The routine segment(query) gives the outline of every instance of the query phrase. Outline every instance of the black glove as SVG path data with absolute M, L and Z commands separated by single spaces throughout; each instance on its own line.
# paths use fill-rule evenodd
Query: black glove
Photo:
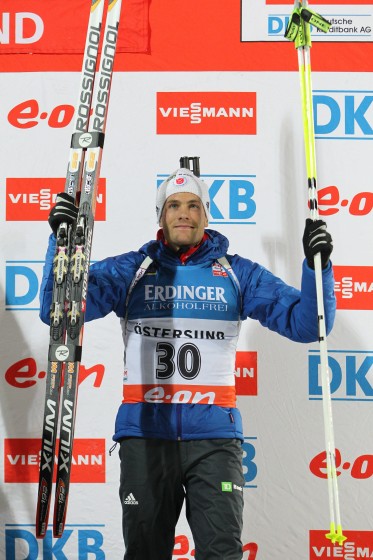
M 307 218 L 303 238 L 303 244 L 304 252 L 308 265 L 314 270 L 314 255 L 320 252 L 321 256 L 321 261 L 323 270 L 328 265 L 329 259 L 333 249 L 333 244 L 331 236 L 326 229 L 326 223 L 320 219 L 314 221 L 309 218 Z
M 74 203 L 74 198 L 66 193 L 58 193 L 56 200 L 56 204 L 51 210 L 48 219 L 48 223 L 56 236 L 58 228 L 61 223 L 65 222 L 70 224 L 75 222 L 77 218 L 78 214 L 78 209 Z

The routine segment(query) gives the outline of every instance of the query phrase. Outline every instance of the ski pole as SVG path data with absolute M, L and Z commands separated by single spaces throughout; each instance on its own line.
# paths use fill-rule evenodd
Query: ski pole
M 285 34 L 286 38 L 295 42 L 295 46 L 297 50 L 302 108 L 302 113 L 306 166 L 308 182 L 308 194 L 311 220 L 316 221 L 319 217 L 317 199 L 317 181 L 312 86 L 311 62 L 310 53 L 311 42 L 310 23 L 326 33 L 331 25 L 321 16 L 309 9 L 307 0 L 295 0 L 294 9 Z M 330 531 L 325 536 L 334 543 L 343 544 L 347 537 L 343 535 L 340 512 L 335 452 L 334 433 L 330 388 L 330 382 L 323 296 L 321 254 L 317 253 L 314 257 L 318 320 L 320 356 L 320 366 L 322 385 L 322 393 L 326 456 L 330 522 Z

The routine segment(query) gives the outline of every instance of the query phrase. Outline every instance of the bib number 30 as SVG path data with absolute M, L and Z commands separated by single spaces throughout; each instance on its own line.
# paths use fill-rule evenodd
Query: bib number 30
M 183 344 L 178 350 L 175 358 L 175 348 L 171 343 L 163 342 L 159 342 L 156 347 L 157 359 L 156 378 L 162 380 L 170 378 L 175 372 L 176 367 L 181 376 L 187 380 L 192 380 L 198 376 L 201 366 L 201 356 L 198 347 L 191 343 Z

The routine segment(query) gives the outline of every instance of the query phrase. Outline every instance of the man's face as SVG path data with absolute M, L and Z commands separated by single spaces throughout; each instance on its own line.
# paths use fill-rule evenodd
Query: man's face
M 179 193 L 170 196 L 166 201 L 163 208 L 160 225 L 163 229 L 165 239 L 173 249 L 177 251 L 182 247 L 190 247 L 199 243 L 203 237 L 204 229 L 208 224 L 203 205 L 199 197 L 191 193 Z

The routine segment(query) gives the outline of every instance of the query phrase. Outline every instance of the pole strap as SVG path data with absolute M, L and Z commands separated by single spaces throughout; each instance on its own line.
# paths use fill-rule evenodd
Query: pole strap
M 330 30 L 331 23 L 322 16 L 309 8 L 299 6 L 294 8 L 289 20 L 285 33 L 285 38 L 295 43 L 296 48 L 307 46 L 311 46 L 310 24 L 326 34 Z

